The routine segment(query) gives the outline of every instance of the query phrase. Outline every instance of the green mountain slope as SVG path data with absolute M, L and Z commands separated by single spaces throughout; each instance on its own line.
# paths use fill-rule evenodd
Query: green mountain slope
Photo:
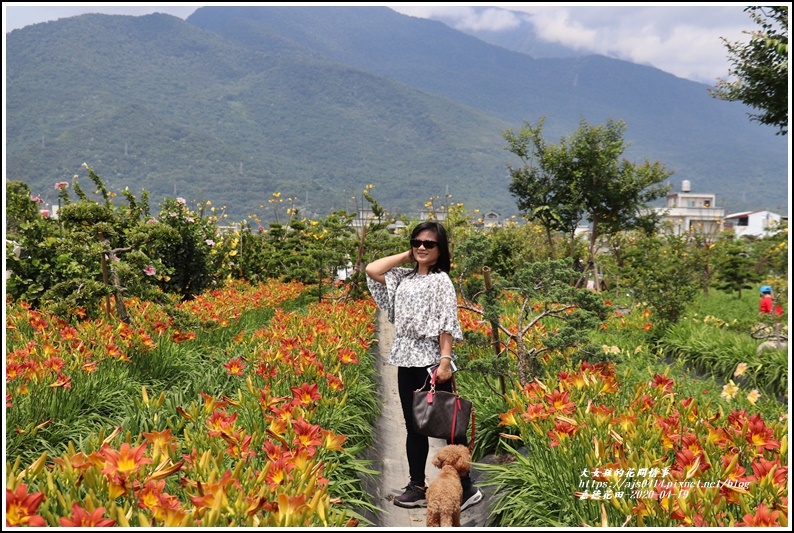
M 515 124 L 547 115 L 546 128 L 552 141 L 575 130 L 582 118 L 594 125 L 610 118 L 627 122 L 626 139 L 632 143 L 626 155 L 631 160 L 656 159 L 677 172 L 672 181 L 690 180 L 698 191 L 719 193 L 719 204 L 733 210 L 770 208 L 787 212 L 787 203 L 780 193 L 787 188 L 788 138 L 774 135 L 774 129 L 748 121 L 749 108 L 738 103 L 715 100 L 708 94 L 706 85 L 685 80 L 653 68 L 598 56 L 575 58 L 537 59 L 488 44 L 452 29 L 439 22 L 404 16 L 384 7 L 207 7 L 197 10 L 187 21 L 222 34 L 228 39 L 253 49 L 263 49 L 267 42 L 277 37 L 332 60 L 382 75 L 458 101 Z M 235 31 L 244 20 L 248 28 L 245 32 Z
M 546 115 L 547 140 L 573 133 L 582 117 L 593 125 L 609 118 L 626 120 L 630 160 L 657 159 L 676 172 L 671 181 L 691 180 L 695 191 L 718 193 L 718 204 L 731 210 L 766 209 L 787 213 L 787 140 L 748 120 L 744 106 L 710 99 L 704 86 L 653 69 L 597 56 L 574 59 L 536 59 L 490 45 L 435 22 L 400 15 L 384 7 L 201 7 L 187 21 L 161 14 L 138 17 L 84 15 L 15 30 L 6 35 L 6 179 L 21 179 L 49 202 L 56 198 L 54 183 L 72 178 L 87 161 L 112 189 L 150 190 L 153 205 L 168 195 L 212 202 L 215 207 L 225 206 L 230 219 L 272 216 L 271 195 L 278 191 L 309 216 L 351 206 L 350 197 L 372 182 L 375 195 L 390 211 L 416 213 L 430 197 L 450 194 L 468 207 L 514 214 L 517 207 L 508 192 L 507 163 L 518 163 L 505 149 L 502 131 Z
M 71 177 L 85 160 L 115 189 L 150 190 L 153 200 L 178 195 L 190 200 L 211 200 L 215 206 L 226 206 L 230 218 L 244 218 L 253 213 L 265 219 L 271 211 L 267 201 L 275 191 L 294 198 L 307 215 L 345 207 L 351 192 L 359 193 L 368 182 L 376 185 L 375 193 L 393 210 L 415 212 L 432 196 L 452 192 L 455 200 L 504 212 L 516 209 L 508 193 L 502 130 L 511 125 L 454 102 L 360 70 L 318 59 L 284 43 L 277 52 L 254 51 L 224 42 L 215 35 L 167 15 L 132 17 L 88 15 L 14 31 L 8 37 L 8 126 L 7 159 L 9 179 L 23 179 L 35 192 L 55 198 L 54 183 Z

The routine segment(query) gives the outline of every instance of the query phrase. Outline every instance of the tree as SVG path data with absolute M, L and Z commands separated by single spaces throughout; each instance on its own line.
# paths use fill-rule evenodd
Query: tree
M 529 209 L 528 217 L 537 219 L 549 230 L 558 230 L 570 232 L 572 244 L 577 220 L 586 217 L 591 223 L 588 263 L 583 274 L 593 267 L 598 237 L 611 235 L 620 231 L 638 228 L 649 229 L 658 222 L 658 214 L 646 208 L 648 203 L 665 196 L 670 186 L 659 185 L 672 174 L 661 163 L 645 161 L 641 166 L 620 158 L 627 147 L 623 139 L 625 122 L 608 120 L 604 125 L 592 126 L 582 119 L 579 129 L 568 139 L 563 138 L 559 145 L 549 145 L 542 138 L 542 118 L 537 127 L 526 124 L 517 138 L 509 132 L 505 134 L 508 141 L 515 140 L 508 149 L 520 156 L 525 162 L 525 168 L 510 171 L 514 177 L 509 190 L 518 198 L 518 206 L 525 210 Z M 535 165 L 528 157 L 527 147 L 530 140 L 534 145 Z
M 749 290 L 753 288 L 753 284 L 760 279 L 754 269 L 755 261 L 750 257 L 747 246 L 741 241 L 729 234 L 722 250 L 722 257 L 718 267 L 716 287 L 727 292 L 736 292 L 737 298 L 741 299 L 741 291 L 745 289 Z
M 736 75 L 736 80 L 719 79 L 714 89 L 709 91 L 714 97 L 730 101 L 740 101 L 762 112 L 758 114 L 749 114 L 750 118 L 762 124 L 778 127 L 777 135 L 787 135 L 788 121 L 788 5 L 770 7 L 750 6 L 745 9 L 754 22 L 760 26 L 760 30 L 748 32 L 751 36 L 749 43 L 732 42 L 722 39 L 728 50 L 730 63 L 734 66 L 729 70 L 729 75 Z
M 517 200 L 517 205 L 528 221 L 536 221 L 545 229 L 552 260 L 555 256 L 552 232 L 558 231 L 570 235 L 573 243 L 573 236 L 582 214 L 581 198 L 570 182 L 564 181 L 568 178 L 559 167 L 565 163 L 566 154 L 563 146 L 549 145 L 542 136 L 542 128 L 545 117 L 541 117 L 536 127 L 526 121 L 516 136 L 510 129 L 502 134 L 509 144 L 506 149 L 518 156 L 523 163 L 523 167 L 515 168 L 508 164 L 512 181 L 508 189 Z
M 513 351 L 517 365 L 519 382 L 524 386 L 541 373 L 541 359 L 546 353 L 585 346 L 589 341 L 589 332 L 605 320 L 607 311 L 600 296 L 589 290 L 576 288 L 574 284 L 578 274 L 571 268 L 570 260 L 564 259 L 524 263 L 507 279 L 494 278 L 492 287 L 488 287 L 481 272 L 492 252 L 492 239 L 481 233 L 475 233 L 459 244 L 459 269 L 458 288 L 463 302 L 459 307 L 474 313 L 491 324 L 494 331 L 492 337 L 497 354 L 492 358 L 484 357 L 468 369 L 481 371 L 487 382 L 488 373 L 507 377 L 505 350 Z M 507 325 L 502 314 L 507 300 L 517 303 L 520 308 L 516 325 Z M 498 339 L 500 334 L 509 340 L 503 345 Z
M 660 336 L 669 325 L 675 324 L 700 291 L 702 276 L 698 265 L 699 259 L 697 255 L 692 253 L 689 235 L 650 235 L 638 233 L 635 239 L 626 244 L 624 254 L 628 284 L 632 287 L 635 300 L 646 304 L 654 310 L 656 319 L 652 326 L 651 336 Z

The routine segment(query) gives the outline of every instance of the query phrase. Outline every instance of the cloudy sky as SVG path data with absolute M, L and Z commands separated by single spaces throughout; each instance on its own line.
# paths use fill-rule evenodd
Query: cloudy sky
M 385 5 L 407 15 L 429 18 L 443 15 L 448 24 L 451 19 L 458 29 L 471 28 L 497 30 L 515 28 L 522 17 L 531 23 L 538 35 L 543 39 L 580 50 L 583 55 L 595 53 L 655 67 L 680 77 L 712 85 L 717 79 L 727 77 L 729 66 L 726 49 L 721 36 L 732 42 L 748 40 L 745 31 L 757 29 L 743 9 L 746 4 L 732 3 L 679 3 L 646 3 L 634 5 L 572 5 L 568 3 L 525 4 L 519 3 L 481 3 L 468 5 L 496 7 L 477 13 L 465 4 L 399 3 L 368 5 Z M 66 4 L 4 2 L 3 7 L 3 33 L 32 24 L 87 13 L 139 15 L 155 12 L 169 13 L 184 19 L 202 5 L 229 5 L 225 4 L 182 4 L 177 6 L 153 3 Z

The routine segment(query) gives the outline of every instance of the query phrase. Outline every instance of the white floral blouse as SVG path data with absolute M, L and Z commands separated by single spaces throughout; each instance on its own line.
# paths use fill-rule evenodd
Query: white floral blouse
M 395 267 L 385 274 L 386 281 L 385 285 L 367 276 L 367 281 L 369 289 L 378 307 L 388 314 L 388 319 L 395 325 L 395 336 L 387 362 L 392 365 L 407 367 L 422 367 L 439 363 L 440 352 L 439 337 L 442 332 L 448 332 L 453 338 L 453 342 L 462 340 L 463 336 L 458 318 L 456 293 L 452 282 L 447 273 L 443 272 L 424 275 L 412 274 L 413 268 Z

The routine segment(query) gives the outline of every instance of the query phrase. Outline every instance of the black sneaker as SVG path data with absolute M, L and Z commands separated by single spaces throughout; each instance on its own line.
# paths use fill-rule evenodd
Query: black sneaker
M 469 484 L 468 488 L 464 488 L 461 501 L 461 511 L 466 509 L 478 503 L 482 500 L 483 496 L 482 492 L 476 487 L 472 484 Z
M 403 494 L 394 498 L 394 504 L 400 507 L 406 508 L 425 507 L 427 506 L 426 497 L 426 487 L 415 485 L 409 482 L 409 486 L 404 487 L 405 490 Z

